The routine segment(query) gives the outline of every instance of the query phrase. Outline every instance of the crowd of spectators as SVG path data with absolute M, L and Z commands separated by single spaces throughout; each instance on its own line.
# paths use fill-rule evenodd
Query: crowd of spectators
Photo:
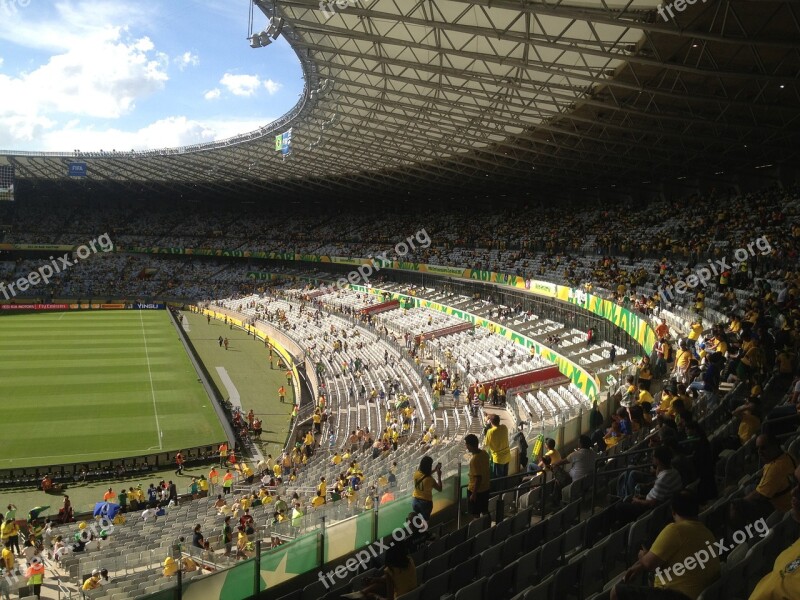
M 192 206 L 191 212 L 169 208 L 109 205 L 99 208 L 70 204 L 26 203 L 0 208 L 3 244 L 82 244 L 105 231 L 119 248 L 182 248 L 312 254 L 349 257 L 375 255 L 386 251 L 387 257 L 424 263 L 498 271 L 529 278 L 557 281 L 577 287 L 601 288 L 634 301 L 642 284 L 655 288 L 679 281 L 708 259 L 732 259 L 733 252 L 762 237 L 769 241 L 769 251 L 759 251 L 749 258 L 746 275 L 731 282 L 746 288 L 756 276 L 783 280 L 793 276 L 800 237 L 798 190 L 767 189 L 757 193 L 689 198 L 682 203 L 694 209 L 676 212 L 674 202 L 652 202 L 639 205 L 608 205 L 596 208 L 531 205 L 520 211 L 489 213 L 480 218 L 443 212 L 378 214 L 290 214 L 278 219 L 256 207 Z M 106 288 L 113 275 L 140 276 L 142 269 L 155 268 L 162 277 L 141 283 L 144 290 L 189 294 L 197 290 L 188 281 L 217 286 L 242 284 L 242 268 L 230 279 L 205 265 L 185 268 L 148 256 L 130 260 L 104 262 L 80 279 L 93 278 L 98 289 Z M 424 229 L 433 242 L 427 247 L 416 246 L 400 257 L 394 247 L 407 236 Z M 62 291 L 87 291 L 73 282 Z

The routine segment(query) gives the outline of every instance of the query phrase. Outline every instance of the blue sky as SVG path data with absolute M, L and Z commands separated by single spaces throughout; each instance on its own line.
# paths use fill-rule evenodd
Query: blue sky
M 170 147 L 222 139 L 263 126 L 286 113 L 298 100 L 303 87 L 299 60 L 282 37 L 266 48 L 252 49 L 246 41 L 249 0 L 0 0 L 0 149 L 58 151 L 122 150 Z M 255 27 L 258 32 L 268 24 L 262 13 L 256 9 Z

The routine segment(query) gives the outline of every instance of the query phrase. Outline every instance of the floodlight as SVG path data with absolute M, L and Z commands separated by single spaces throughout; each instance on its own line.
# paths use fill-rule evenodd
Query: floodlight
M 282 30 L 283 24 L 284 22 L 282 17 L 277 18 L 277 19 L 273 17 L 270 21 L 269 32 L 271 31 L 272 39 L 276 39 L 280 34 Z

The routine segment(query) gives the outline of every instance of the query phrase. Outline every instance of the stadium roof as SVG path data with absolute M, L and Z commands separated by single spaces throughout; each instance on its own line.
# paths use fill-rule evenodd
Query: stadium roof
M 300 57 L 306 85 L 302 99 L 290 113 L 268 127 L 227 141 L 169 150 L 129 153 L 15 153 L 5 159 L 15 165 L 18 179 L 65 181 L 69 161 L 88 162 L 89 186 L 129 184 L 145 189 L 251 195 L 282 191 L 331 196 L 393 190 L 405 195 L 491 191 L 515 193 L 532 190 L 552 194 L 629 184 L 646 184 L 748 169 L 797 160 L 799 149 L 800 6 L 788 1 L 698 0 L 692 5 L 676 0 L 660 13 L 652 0 L 339 0 L 255 0 L 255 5 L 276 24 Z M 293 153 L 284 159 L 275 149 L 274 136 L 292 127 Z M 270 61 L 270 48 L 253 49 Z

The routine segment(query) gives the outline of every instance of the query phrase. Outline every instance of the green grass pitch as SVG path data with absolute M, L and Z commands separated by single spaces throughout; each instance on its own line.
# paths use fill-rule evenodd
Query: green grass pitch
M 3 413 L 0 440 L 0 469 L 89 462 L 144 455 L 220 442 L 225 436 L 215 410 L 192 365 L 166 311 L 137 311 L 130 310 L 3 315 L 0 319 L 0 379 Z

